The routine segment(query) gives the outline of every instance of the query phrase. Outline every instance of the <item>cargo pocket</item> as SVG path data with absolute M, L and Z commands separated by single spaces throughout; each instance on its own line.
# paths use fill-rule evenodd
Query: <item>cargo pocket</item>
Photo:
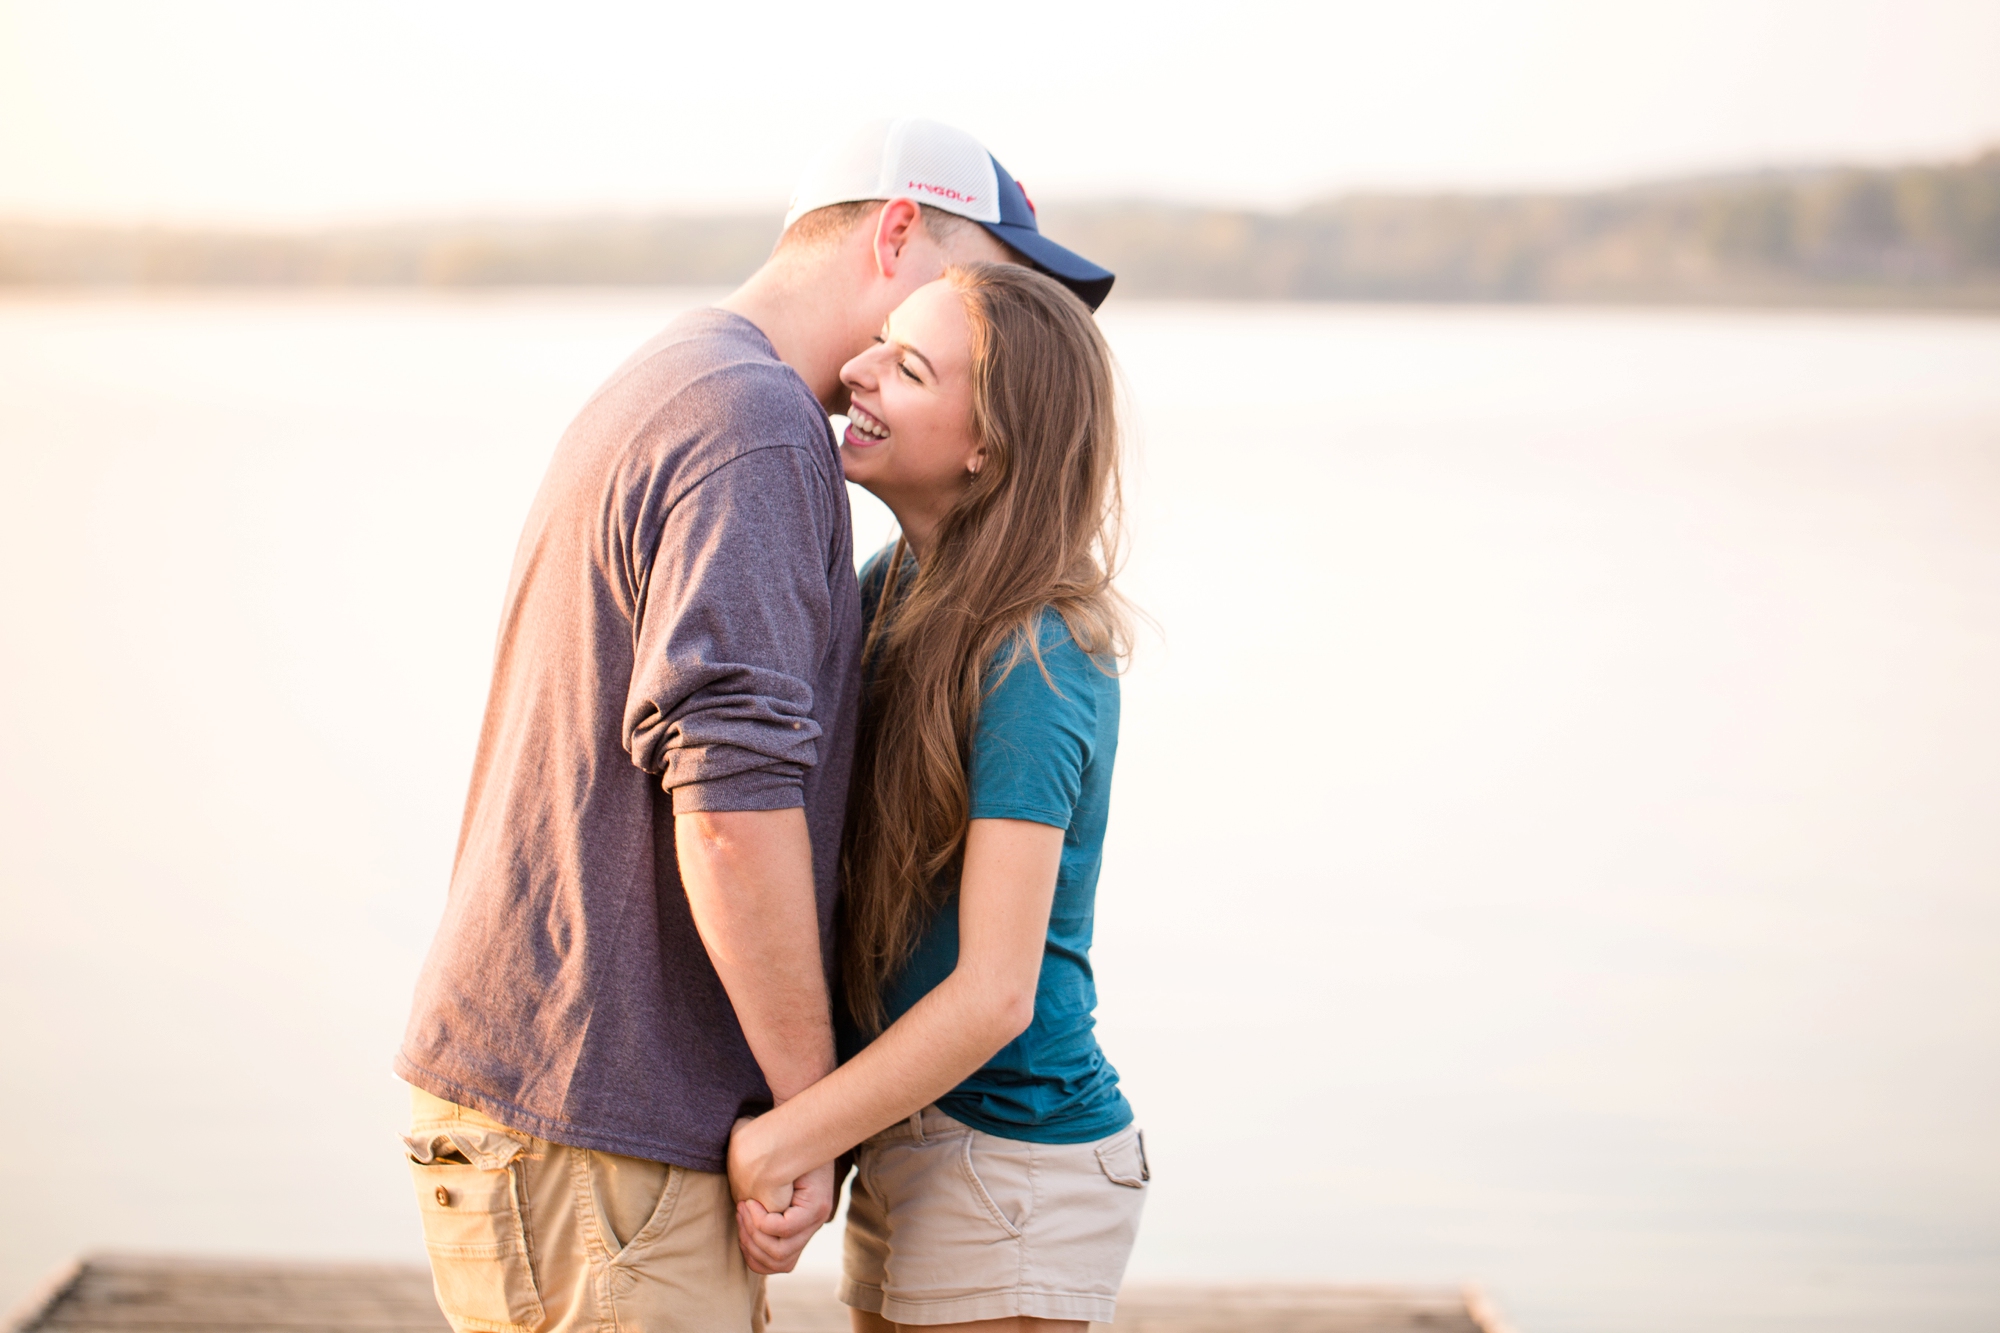
M 433 1127 L 405 1137 L 439 1304 L 455 1328 L 490 1333 L 530 1333 L 544 1322 L 544 1310 L 535 1285 L 522 1206 L 525 1187 L 520 1159 L 527 1145 L 507 1135 L 475 1126 Z
M 1144 1151 L 1143 1132 L 1133 1131 L 1098 1144 L 1095 1149 L 1096 1158 L 1105 1176 L 1115 1184 L 1136 1189 L 1144 1189 L 1151 1173 Z

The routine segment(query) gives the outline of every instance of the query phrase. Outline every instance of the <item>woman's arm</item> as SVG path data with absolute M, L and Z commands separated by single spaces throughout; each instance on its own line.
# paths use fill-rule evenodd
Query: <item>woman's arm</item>
M 855 1058 L 767 1114 L 740 1124 L 729 1145 L 728 1171 L 736 1197 L 782 1206 L 794 1181 L 873 1134 L 926 1107 L 972 1074 L 1030 1024 L 1065 832 L 1058 827 L 1015 819 L 974 819 L 969 826 L 959 890 L 959 955 L 954 971 Z

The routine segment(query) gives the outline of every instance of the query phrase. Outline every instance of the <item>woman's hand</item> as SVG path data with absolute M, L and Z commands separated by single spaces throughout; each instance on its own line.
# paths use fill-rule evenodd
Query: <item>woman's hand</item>
M 755 1204 L 778 1215 L 792 1185 L 807 1193 L 809 1163 L 825 1162 L 944 1096 L 1030 1025 L 1065 835 L 1063 828 L 1025 820 L 986 818 L 970 821 L 960 882 L 958 962 L 950 975 L 848 1063 L 759 1118 L 738 1121 L 729 1146 L 728 1169 L 733 1194 L 743 1210 Z
M 1064 839 L 1064 829 L 1031 821 L 980 818 L 970 823 L 960 885 L 958 963 L 950 975 L 851 1061 L 762 1116 L 736 1121 L 727 1153 L 728 1177 L 738 1213 L 739 1239 L 753 1272 L 788 1272 L 811 1234 L 832 1215 L 835 1183 L 830 1160 L 885 1127 L 898 1123 L 948 1092 L 1030 1025 Z
M 772 1170 L 773 1146 L 768 1132 L 759 1128 L 757 1117 L 741 1117 L 733 1125 L 727 1153 L 727 1170 L 732 1196 L 738 1202 L 754 1200 L 770 1213 L 783 1213 L 791 1206 L 794 1187 L 793 1177 L 775 1175 Z
M 728 1152 L 728 1171 L 732 1195 L 737 1201 L 738 1240 L 750 1269 L 762 1275 L 790 1272 L 811 1237 L 832 1216 L 834 1183 L 831 1163 L 796 1178 L 787 1178 L 774 1165 L 776 1147 L 771 1131 L 756 1118 L 745 1117 L 734 1122 Z
M 745 1199 L 737 1205 L 739 1244 L 752 1271 L 765 1275 L 790 1272 L 810 1239 L 832 1217 L 836 1185 L 834 1165 L 830 1163 L 812 1171 L 795 1181 L 791 1206 L 782 1213 L 769 1212 L 756 1199 Z

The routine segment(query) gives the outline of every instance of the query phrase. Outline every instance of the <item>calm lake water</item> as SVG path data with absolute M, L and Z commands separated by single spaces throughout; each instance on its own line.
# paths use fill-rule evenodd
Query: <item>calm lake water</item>
M 1523 1333 L 1993 1330 L 2000 1319 L 2000 322 L 1971 319 L 1550 311 L 1125 306 L 1104 316 L 1138 408 L 1130 590 L 1159 623 L 1132 672 L 1100 917 L 1101 1034 L 1146 1125 L 1156 1176 L 1134 1277 L 1482 1281 Z M 0 1303 L 84 1248 L 420 1258 L 398 1142 L 404 1092 L 386 1068 L 443 894 L 512 544 L 550 447 L 588 391 L 692 295 L 660 293 L 0 301 L 0 1123 Z M 879 508 L 856 506 L 866 546 L 888 530 Z

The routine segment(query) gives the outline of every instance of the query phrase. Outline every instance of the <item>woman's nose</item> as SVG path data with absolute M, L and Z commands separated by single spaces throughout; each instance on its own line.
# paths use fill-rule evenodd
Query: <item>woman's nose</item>
M 865 352 L 853 358 L 841 368 L 840 381 L 851 390 L 871 390 L 875 387 L 876 379 L 870 352 Z

